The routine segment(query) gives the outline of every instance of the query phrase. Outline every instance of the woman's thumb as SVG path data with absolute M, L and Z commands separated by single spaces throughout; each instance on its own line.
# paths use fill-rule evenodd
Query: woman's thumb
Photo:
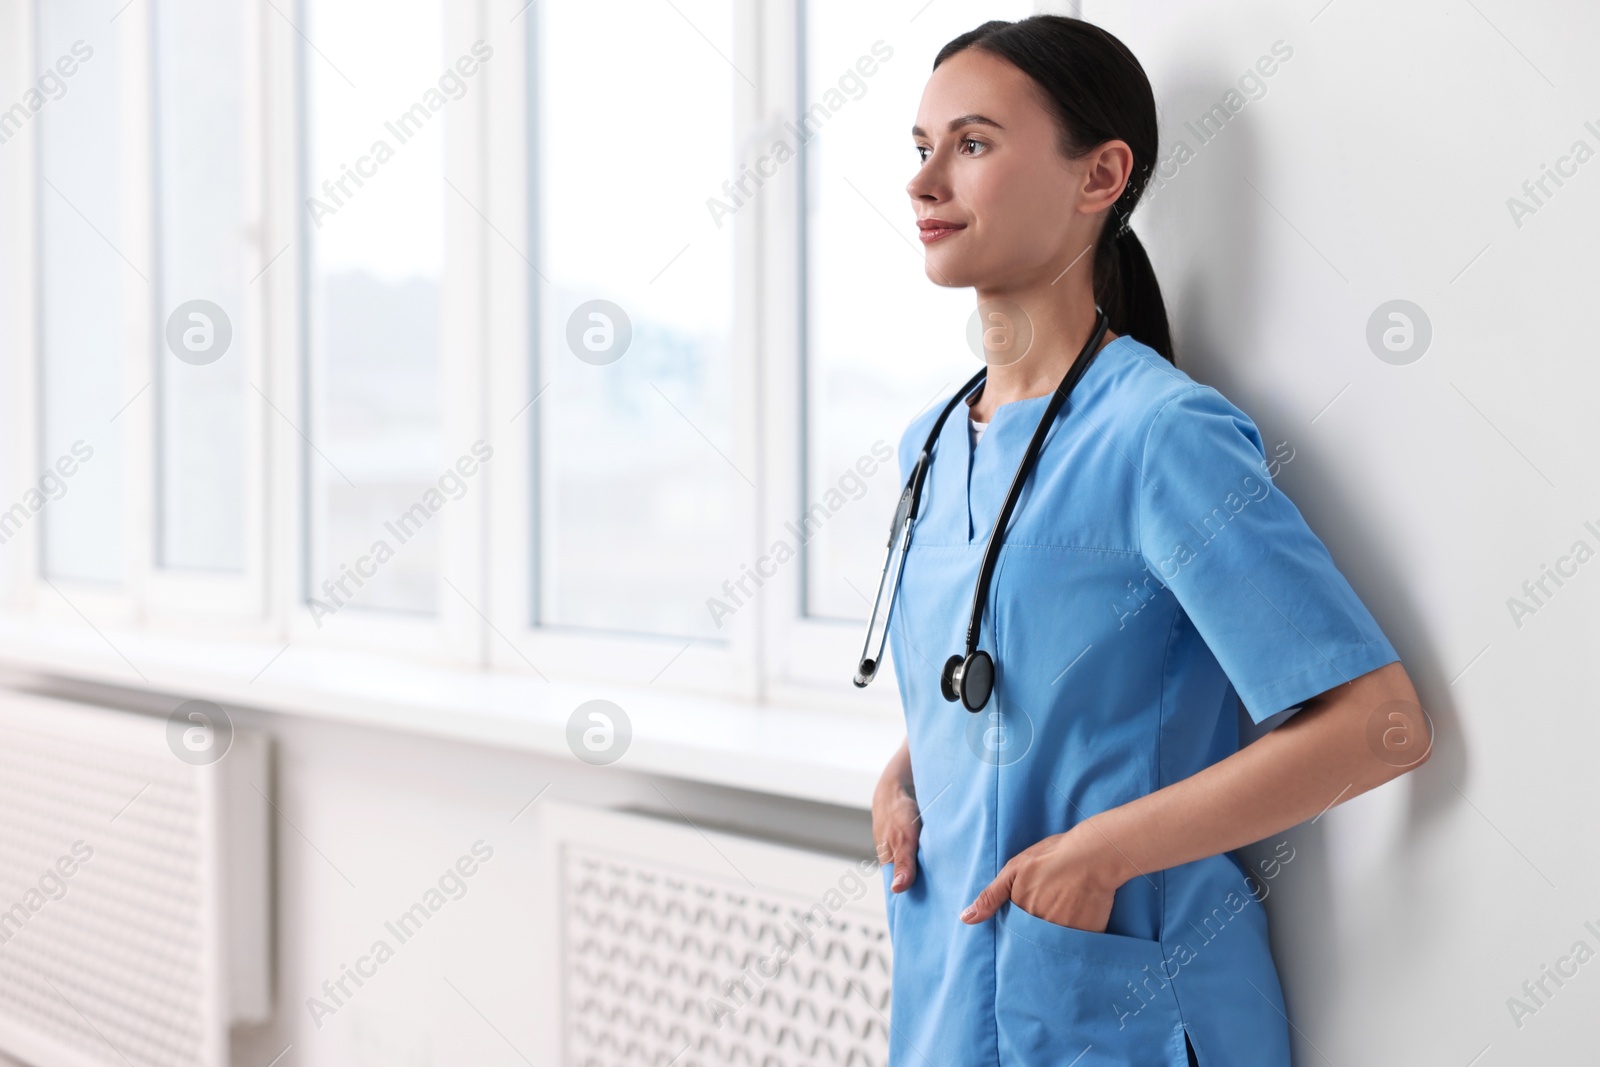
M 894 871 L 891 882 L 891 889 L 898 892 L 911 884 L 915 878 L 915 860 L 909 855 L 901 855 L 896 858 L 894 864 Z

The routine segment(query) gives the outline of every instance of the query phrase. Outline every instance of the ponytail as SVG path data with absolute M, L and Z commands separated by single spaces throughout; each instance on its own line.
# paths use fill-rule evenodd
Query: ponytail
M 1132 228 L 1107 236 L 1114 228 L 1109 218 L 1095 256 L 1094 292 L 1096 301 L 1106 313 L 1113 332 L 1132 336 L 1175 364 L 1168 319 L 1160 287 L 1152 265 L 1140 240 Z
M 1108 140 L 1121 139 L 1133 152 L 1133 171 L 1100 231 L 1094 255 L 1094 295 L 1115 333 L 1130 335 L 1175 364 L 1168 319 L 1158 280 L 1140 240 L 1126 224 L 1146 187 L 1157 156 L 1159 133 L 1153 93 L 1143 67 L 1119 39 L 1089 22 L 1063 16 L 1035 15 L 1015 22 L 989 21 L 945 44 L 934 60 L 935 69 L 948 57 L 973 46 L 1009 62 L 1039 85 L 1058 122 L 1060 151 L 1069 159 L 1078 159 Z

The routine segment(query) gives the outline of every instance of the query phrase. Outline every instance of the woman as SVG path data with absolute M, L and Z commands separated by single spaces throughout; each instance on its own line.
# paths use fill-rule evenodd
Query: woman
M 891 1064 L 1287 1067 L 1288 1024 L 1258 890 L 1294 852 L 1284 840 L 1261 871 L 1249 872 L 1231 850 L 1278 834 L 1423 762 L 1428 744 L 1425 718 L 1395 651 L 1290 500 L 1274 487 L 1259 431 L 1239 408 L 1176 368 L 1161 294 L 1138 238 L 1125 226 L 1157 159 L 1157 114 L 1144 70 L 1118 39 L 1081 20 L 1041 15 L 1014 23 L 990 22 L 952 41 L 937 55 L 912 132 L 922 165 L 908 185 L 932 282 L 975 289 L 990 330 L 987 375 L 935 437 L 890 628 L 908 740 L 886 769 L 872 805 L 894 953 Z M 1080 359 L 1086 368 L 1051 423 L 1008 521 L 982 604 L 976 646 L 993 659 L 993 693 L 950 703 L 946 656 L 961 663 L 981 559 L 1015 472 L 1056 388 Z M 942 405 L 916 418 L 899 444 L 902 478 L 910 476 Z M 1284 723 L 1240 750 L 1237 703 L 1258 723 L 1297 706 Z M 1110 320 L 1103 344 L 1091 349 L 1100 307 Z

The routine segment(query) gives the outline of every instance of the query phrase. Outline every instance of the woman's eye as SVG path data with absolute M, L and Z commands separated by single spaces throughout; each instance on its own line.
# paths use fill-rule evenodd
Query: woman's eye
M 973 155 L 979 154 L 988 147 L 984 142 L 970 138 L 966 138 L 958 142 L 961 151 L 965 154 Z M 918 144 L 915 148 L 920 161 L 925 163 L 931 153 L 931 148 Z

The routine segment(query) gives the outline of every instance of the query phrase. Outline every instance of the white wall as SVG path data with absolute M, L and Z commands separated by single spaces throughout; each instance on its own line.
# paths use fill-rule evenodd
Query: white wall
M 1600 952 L 1600 862 L 1590 844 L 1596 837 L 1594 646 L 1599 635 L 1600 562 L 1584 566 L 1518 627 L 1506 600 L 1581 539 L 1600 550 L 1600 499 L 1593 476 L 1595 234 L 1600 223 L 1600 160 L 1587 162 L 1518 227 L 1506 202 L 1580 139 L 1600 153 L 1600 97 L 1593 58 L 1600 8 L 1571 2 L 1307 0 L 1290 4 L 1089 0 L 1083 13 L 1123 39 L 1148 70 L 1163 114 L 1162 156 L 1183 136 L 1196 153 L 1133 219 L 1155 261 L 1173 317 L 1180 365 L 1245 408 L 1270 442 L 1289 440 L 1296 453 L 1279 478 L 1397 647 L 1435 724 L 1436 751 L 1422 769 L 1290 833 L 1297 854 L 1269 898 L 1276 953 L 1295 1027 L 1296 1064 L 1562 1064 L 1592 1061 L 1600 996 L 1600 962 L 1590 961 L 1518 1026 L 1506 1003 L 1579 941 Z M 1419 304 L 1433 324 L 1432 346 L 1417 362 L 1395 366 L 1376 358 L 1364 339 L 1369 314 L 1396 297 Z M 1182 124 L 1206 110 L 1279 40 L 1294 54 L 1204 147 Z

